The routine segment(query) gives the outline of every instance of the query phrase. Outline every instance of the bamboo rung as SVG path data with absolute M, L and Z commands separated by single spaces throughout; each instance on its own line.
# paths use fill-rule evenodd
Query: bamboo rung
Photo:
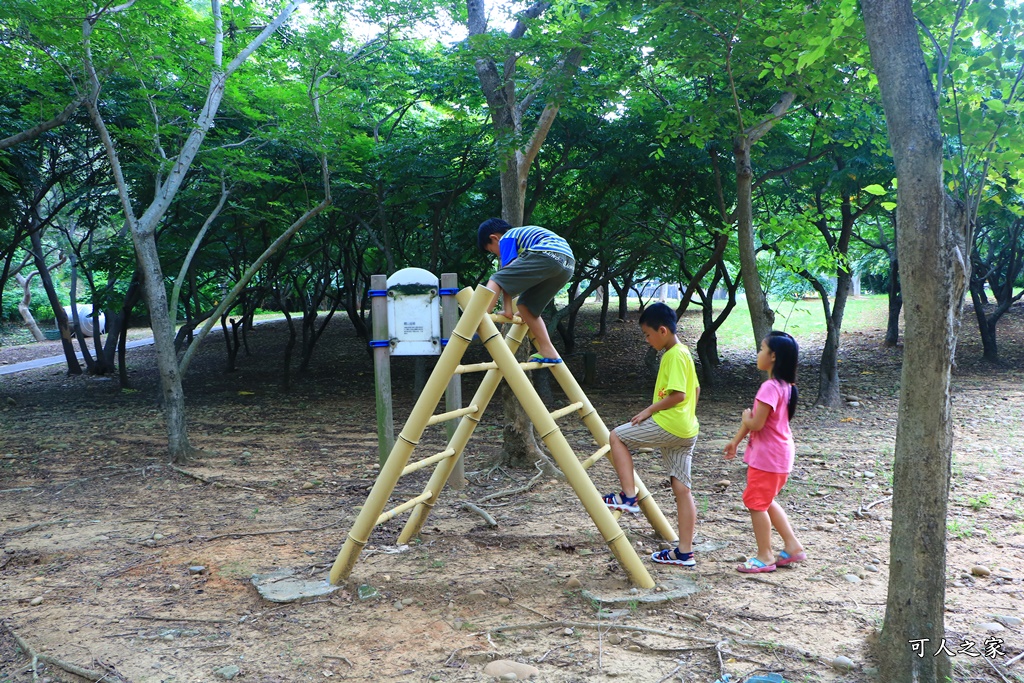
M 452 411 L 431 416 L 427 422 L 428 426 L 437 424 L 443 422 L 461 417 L 465 415 L 477 412 L 478 408 L 475 404 L 470 406 Z
M 487 362 L 465 365 L 458 365 L 454 371 L 454 374 L 465 374 L 490 370 L 497 368 L 497 363 L 492 361 L 493 362 Z
M 374 526 L 380 525 L 384 522 L 389 520 L 396 516 L 420 503 L 425 501 L 432 497 L 432 492 L 428 490 L 418 496 L 392 509 L 381 514 L 377 519 Z
M 405 475 L 418 470 L 452 456 L 455 454 L 455 449 L 449 448 L 443 451 L 408 465 L 404 468 L 400 476 L 405 476 Z
M 490 314 L 491 320 L 499 324 L 505 324 L 509 323 L 516 324 L 521 324 L 524 322 L 520 316 L 516 315 L 510 318 L 499 314 Z
M 584 406 L 583 402 L 577 402 L 550 413 L 552 419 L 557 420 L 563 417 L 579 410 Z
M 605 456 L 610 452 L 610 445 L 606 444 L 600 448 L 591 456 L 581 463 L 584 469 L 588 469 L 592 466 L 599 460 Z

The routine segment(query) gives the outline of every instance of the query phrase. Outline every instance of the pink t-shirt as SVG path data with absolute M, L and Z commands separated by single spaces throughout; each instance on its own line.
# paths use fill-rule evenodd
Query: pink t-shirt
M 759 401 L 771 409 L 762 430 L 749 432 L 749 442 L 744 454 L 744 462 L 748 465 L 764 471 L 778 473 L 789 473 L 792 469 L 795 447 L 789 424 L 788 403 L 791 393 L 791 385 L 778 379 L 769 379 L 763 383 L 756 394 L 754 408 L 755 412 Z

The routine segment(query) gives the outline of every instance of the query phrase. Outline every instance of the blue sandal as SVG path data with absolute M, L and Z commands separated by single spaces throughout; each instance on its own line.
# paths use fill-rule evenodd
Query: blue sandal
M 535 362 L 545 364 L 560 364 L 563 362 L 561 358 L 547 358 L 543 357 L 540 353 L 535 353 L 528 358 L 528 362 Z
M 637 501 L 637 497 L 628 497 L 621 493 L 611 493 L 602 497 L 604 502 L 609 509 L 633 513 L 637 513 L 641 511 Z
M 666 564 L 689 567 L 694 567 L 696 563 L 693 552 L 681 553 L 678 548 L 673 549 L 667 549 L 656 552 L 651 555 L 651 560 L 656 563 Z

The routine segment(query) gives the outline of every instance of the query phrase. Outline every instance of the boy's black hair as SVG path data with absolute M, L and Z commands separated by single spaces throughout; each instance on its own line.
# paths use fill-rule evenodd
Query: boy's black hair
M 799 348 L 795 339 L 787 333 L 779 331 L 771 331 L 765 339 L 769 350 L 775 354 L 775 361 L 772 371 L 772 377 L 789 383 L 792 387 L 788 406 L 789 418 L 792 419 L 796 413 L 798 397 L 798 390 L 796 386 Z
M 502 219 L 498 218 L 490 218 L 481 223 L 478 228 L 478 247 L 480 251 L 486 251 L 485 247 L 489 243 L 491 234 L 502 234 L 512 229 L 511 225 Z
M 654 330 L 664 326 L 675 335 L 677 328 L 677 318 L 674 310 L 665 304 L 660 302 L 655 302 L 646 307 L 639 319 L 639 324 L 644 325 Z

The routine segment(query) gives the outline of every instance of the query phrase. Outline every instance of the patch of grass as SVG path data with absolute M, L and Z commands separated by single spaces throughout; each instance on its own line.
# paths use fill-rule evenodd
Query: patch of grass
M 974 531 L 973 524 L 961 522 L 962 521 L 955 519 L 947 519 L 947 532 L 954 538 L 965 539 L 973 536 Z
M 773 301 L 769 302 L 776 314 L 775 329 L 787 331 L 799 339 L 803 335 L 826 335 L 826 328 L 820 299 L 803 299 L 799 301 Z M 843 333 L 865 330 L 885 329 L 888 303 L 885 294 L 849 298 L 844 317 Z M 717 333 L 719 345 L 737 348 L 750 348 L 753 354 L 753 333 L 746 301 L 743 297 L 737 297 L 737 304 Z M 684 317 L 684 327 L 686 331 L 699 336 L 702 325 L 699 315 L 692 318 Z M 720 311 L 727 302 L 715 301 L 715 311 Z
M 982 493 L 978 498 L 969 499 L 968 504 L 976 513 L 989 506 L 994 498 L 994 494 L 990 492 Z
M 5 324 L 0 325 L 0 347 L 15 346 L 29 344 L 35 342 L 34 338 L 27 328 L 13 323 L 9 324 Z
M 826 335 L 826 328 L 820 299 L 815 298 L 796 300 L 777 300 L 768 302 L 776 313 L 775 329 L 784 329 L 798 338 L 803 335 Z M 847 303 L 843 329 L 844 333 L 868 330 L 884 330 L 887 322 L 887 294 L 850 297 Z M 737 296 L 736 306 L 717 332 L 719 346 L 737 349 L 751 349 L 751 361 L 755 352 L 749 313 L 745 297 Z M 680 322 L 681 334 L 688 338 L 698 338 L 702 331 L 702 323 L 698 305 L 691 305 L 687 313 Z M 716 314 L 724 308 L 726 301 L 714 301 L 714 307 Z M 669 299 L 665 303 L 674 308 L 679 305 L 679 300 Z M 630 301 L 630 311 L 636 311 L 636 299 Z M 599 304 L 589 302 L 584 306 L 598 308 Z

